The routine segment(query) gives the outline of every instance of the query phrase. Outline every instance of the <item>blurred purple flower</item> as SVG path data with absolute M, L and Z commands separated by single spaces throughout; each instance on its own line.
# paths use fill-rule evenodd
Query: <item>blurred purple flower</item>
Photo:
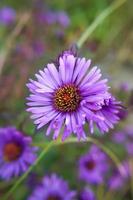
M 120 107 L 114 104 L 116 103 L 111 99 L 104 109 L 103 106 L 105 103 L 105 99 L 110 98 L 110 94 L 108 93 L 107 80 L 99 80 L 101 76 L 100 69 L 94 67 L 89 71 L 91 61 L 84 58 L 77 57 L 69 51 L 65 51 L 62 55 L 59 56 L 57 63 L 51 63 L 47 65 L 47 67 L 39 71 L 39 74 L 36 73 L 37 81 L 30 79 L 30 81 L 27 85 L 31 93 L 29 97 L 27 98 L 29 102 L 26 104 L 30 107 L 26 110 L 32 114 L 31 118 L 35 120 L 34 122 L 37 126 L 38 129 L 42 127 L 47 124 L 49 124 L 46 135 L 50 134 L 53 129 L 54 133 L 53 139 L 57 138 L 60 132 L 60 128 L 64 126 L 64 129 L 62 139 L 66 139 L 69 135 L 73 133 L 77 134 L 79 140 L 82 138 L 87 139 L 84 130 L 84 126 L 85 122 L 89 123 L 94 121 L 97 122 L 101 130 L 101 126 L 107 132 L 111 126 L 119 119 L 116 116 L 117 110 Z M 99 116 L 96 112 L 102 109 L 106 111 L 100 112 Z M 103 124 L 102 121 L 106 121 Z
M 58 23 L 63 27 L 65 28 L 69 26 L 70 24 L 70 19 L 67 14 L 66 12 L 62 11 L 58 12 L 57 13 L 57 23 Z
M 35 16 L 39 23 L 44 23 L 42 24 L 47 23 L 48 25 L 52 25 L 57 23 L 58 24 L 62 27 L 67 28 L 70 24 L 70 19 L 66 12 L 64 11 L 54 11 L 50 10 L 46 11 L 47 10 L 42 10 L 40 11 L 39 9 L 39 13 L 38 11 Z
M 120 89 L 125 92 L 128 92 L 129 91 L 129 87 L 128 83 L 124 82 L 120 85 Z
M 10 7 L 4 7 L 0 9 L 0 24 L 5 25 L 9 25 L 13 23 L 15 21 L 16 17 L 16 13 L 14 9 Z
M 93 145 L 92 145 L 88 153 L 87 154 L 82 156 L 79 161 L 79 177 L 80 179 L 92 184 L 99 184 L 103 182 L 105 176 L 107 171 L 108 171 L 107 157 L 106 156 L 97 146 Z
M 36 147 L 31 147 L 30 145 L 32 141 L 31 137 L 27 137 L 23 135 L 13 127 L 7 127 L 5 128 L 0 128 L 0 177 L 6 180 L 8 180 L 25 172 L 28 168 L 34 162 L 36 158 L 36 154 L 34 153 L 38 150 L 37 149 Z
M 124 142 L 126 139 L 126 134 L 125 136 L 124 132 L 121 131 L 117 132 L 113 133 L 113 134 L 112 138 L 114 142 L 120 143 L 124 143 Z
M 117 169 L 117 172 L 116 169 L 113 173 L 113 174 L 109 180 L 109 188 L 112 190 L 118 190 L 122 188 L 128 179 L 129 177 L 130 172 L 129 171 L 129 167 L 128 162 L 124 161 L 122 164 L 122 166 L 123 166 L 125 170 L 125 174 L 122 176 Z
M 44 177 L 41 184 L 34 190 L 32 195 L 27 199 L 30 200 L 72 200 L 76 193 L 74 191 L 70 191 L 68 186 L 67 182 L 57 176 L 57 175 L 54 174 L 49 177 Z
M 38 56 L 36 57 L 41 56 L 44 54 L 44 46 L 42 42 L 38 40 L 39 41 L 34 41 L 32 44 L 32 46 L 35 56 Z
M 125 146 L 127 151 L 130 156 L 133 156 L 133 140 L 128 142 L 125 144 Z
M 80 194 L 78 200 L 96 200 L 96 198 L 94 192 L 89 188 L 85 188 Z
M 50 25 L 56 23 L 57 19 L 56 18 L 56 13 L 53 11 L 48 11 L 44 13 L 42 13 L 42 18 L 43 16 L 42 20 L 43 18 L 45 22 Z
M 128 154 L 132 156 L 133 154 L 133 127 L 131 126 L 129 126 L 127 127 L 121 131 L 114 133 L 112 139 L 114 141 L 117 143 L 122 144 L 125 148 Z

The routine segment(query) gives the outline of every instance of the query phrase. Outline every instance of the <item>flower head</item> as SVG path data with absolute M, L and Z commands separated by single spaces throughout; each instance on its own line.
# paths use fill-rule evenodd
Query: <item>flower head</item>
M 93 192 L 90 188 L 85 188 L 80 194 L 79 198 L 77 199 L 82 200 L 96 200 L 95 194 Z
M 69 190 L 68 184 L 62 179 L 57 176 L 58 175 L 53 174 L 49 177 L 44 177 L 42 183 L 37 187 L 33 193 L 28 199 L 29 200 L 72 200 L 75 195 L 75 192 Z
M 35 147 L 31 147 L 30 144 L 32 140 L 30 137 L 23 136 L 22 134 L 13 127 L 8 127 L 4 128 L 0 128 L 0 177 L 6 180 L 8 180 L 13 177 L 17 176 L 25 172 L 31 164 L 35 161 L 36 157 L 36 155 L 35 153 L 37 149 Z
M 72 132 L 77 135 L 79 139 L 82 138 L 86 138 L 84 130 L 84 124 L 87 122 L 90 126 L 92 131 L 92 126 L 93 122 L 97 123 L 98 127 L 104 131 L 108 131 L 111 126 L 118 121 L 118 117 L 116 116 L 117 110 L 119 107 L 114 99 L 110 99 L 110 95 L 108 92 L 107 79 L 101 80 L 101 74 L 100 70 L 96 66 L 90 69 L 90 65 L 91 61 L 84 58 L 77 57 L 70 51 L 66 51 L 61 55 L 60 55 L 56 63 L 51 63 L 47 65 L 47 67 L 39 71 L 39 74 L 36 74 L 37 81 L 31 80 L 27 85 L 31 93 L 29 97 L 27 98 L 29 102 L 26 104 L 30 107 L 26 110 L 32 113 L 31 118 L 34 119 L 34 123 L 36 124 L 38 129 L 48 124 L 48 128 L 46 134 L 47 136 L 54 130 L 54 140 L 58 137 L 61 127 L 63 127 L 63 140 L 71 134 Z
M 16 17 L 16 13 L 14 9 L 10 7 L 4 7 L 0 9 L 0 24 L 6 25 L 10 25 L 11 24 L 15 21 Z
M 94 145 L 92 145 L 88 153 L 87 154 L 82 156 L 79 161 L 79 177 L 80 179 L 92 184 L 98 184 L 103 182 L 104 178 L 105 172 L 107 172 L 108 168 L 107 159 L 105 154 L 98 148 Z
M 100 107 L 102 108 L 97 111 L 96 112 L 97 115 L 104 119 L 105 120 L 103 120 L 96 122 L 97 127 L 99 128 L 101 132 L 108 132 L 110 128 L 114 128 L 114 124 L 118 123 L 119 119 L 120 120 L 119 116 L 119 112 L 122 108 L 121 106 L 121 102 L 117 101 L 114 97 L 110 96 L 109 98 L 104 100 L 104 104 Z M 93 126 L 92 127 L 92 133 L 93 131 Z M 93 124 L 93 122 L 91 123 Z

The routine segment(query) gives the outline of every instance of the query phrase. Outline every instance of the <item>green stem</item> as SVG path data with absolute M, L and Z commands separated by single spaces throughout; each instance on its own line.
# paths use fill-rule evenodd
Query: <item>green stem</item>
M 107 154 L 111 159 L 117 167 L 119 171 L 122 176 L 125 175 L 126 171 L 125 173 L 125 169 L 121 164 L 121 162 L 112 150 L 111 150 L 103 144 L 96 139 L 91 137 L 86 138 L 88 139 L 82 141 L 82 142 L 87 143 L 85 142 L 90 142 L 95 144 Z M 81 141 L 78 141 L 77 138 L 76 138 L 72 137 L 74 138 L 69 138 L 63 142 L 60 140 L 59 140 L 55 143 L 53 144 L 56 146 L 58 145 L 62 145 L 70 143 L 80 143 Z M 44 144 L 45 143 L 39 143 L 41 144 L 36 144 L 36 146 L 40 146 L 38 147 L 43 148 Z
M 79 40 L 78 39 L 77 44 L 78 48 L 81 48 L 84 43 L 87 39 L 93 32 L 97 27 L 99 25 L 103 22 L 106 18 L 107 17 L 111 14 L 117 9 L 124 4 L 127 0 L 119 0 L 115 1 L 108 7 L 103 11 L 102 12 L 92 23 L 81 36 Z
M 50 142 L 47 146 L 48 147 L 45 147 L 36 160 L 34 164 L 30 166 L 28 170 L 27 169 L 26 173 L 23 174 L 13 186 L 8 192 L 8 193 L 5 194 L 1 200 L 8 200 L 8 199 L 10 196 L 16 189 L 24 180 L 33 169 L 41 160 L 51 147 L 54 145 L 55 141 Z
M 37 145 L 36 143 L 36 146 L 43 147 L 43 151 L 42 151 L 33 165 L 29 167 L 29 168 L 26 173 L 23 174 L 14 185 L 9 191 L 2 199 L 3 200 L 8 200 L 8 199 L 10 196 L 16 189 L 24 180 L 33 169 L 41 160 L 48 151 L 52 146 L 56 146 L 70 143 L 80 143 L 81 141 L 78 141 L 77 138 L 68 138 L 66 141 L 62 142 L 60 138 L 58 140 L 50 142 L 47 146 L 43 144 L 42 143 Z M 95 144 L 103 150 L 112 160 L 118 168 L 121 174 L 123 175 L 125 173 L 124 168 L 120 167 L 121 166 L 120 163 L 121 163 L 120 161 L 114 153 L 108 148 L 103 144 L 98 141 L 97 139 L 90 137 L 86 138 L 88 139 L 82 141 L 83 142 L 90 142 Z
M 126 172 L 125 169 L 121 164 L 121 162 L 112 150 L 111 150 L 103 144 L 96 139 L 91 137 L 89 137 L 85 140 L 81 142 L 85 142 L 90 142 L 95 144 L 105 152 L 111 159 L 117 167 L 121 175 L 124 176 Z M 79 143 L 80 141 L 77 140 L 77 138 L 70 138 L 68 139 L 62 143 L 61 141 L 57 141 L 59 142 L 54 144 L 56 145 L 61 145 L 59 144 L 70 143 Z

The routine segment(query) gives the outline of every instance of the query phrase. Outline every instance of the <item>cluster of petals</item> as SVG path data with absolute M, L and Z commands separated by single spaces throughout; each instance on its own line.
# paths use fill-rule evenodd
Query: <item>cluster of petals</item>
M 81 157 L 79 160 L 79 178 L 84 181 L 91 184 L 99 184 L 103 183 L 105 176 L 109 168 L 108 161 L 108 160 L 104 152 L 101 151 L 96 145 L 92 145 L 90 148 L 88 153 L 82 156 Z
M 107 84 L 107 79 L 102 79 L 101 71 L 97 66 L 91 67 L 91 60 L 86 60 L 85 58 L 81 58 L 77 56 L 70 51 L 65 51 L 60 55 L 55 63 L 49 63 L 43 70 L 39 70 L 39 73 L 35 74 L 37 80 L 30 79 L 30 81 L 27 85 L 30 92 L 27 103 L 28 107 L 27 111 L 31 113 L 31 117 L 34 121 L 34 124 L 36 124 L 38 129 L 44 127 L 47 123 L 48 127 L 46 132 L 46 136 L 53 132 L 53 139 L 57 138 L 62 128 L 62 139 L 64 140 L 73 133 L 77 135 L 78 139 L 86 139 L 86 134 L 84 128 L 85 123 L 89 124 L 89 129 L 92 134 L 94 132 L 94 123 L 101 132 L 108 132 L 110 128 L 113 128 L 115 124 L 119 121 L 118 113 L 121 108 L 121 103 L 116 100 L 109 92 L 109 88 Z
M 63 180 L 63 179 L 59 177 L 55 174 L 50 175 L 52 176 L 48 176 L 44 177 L 40 185 L 37 186 L 31 195 L 32 196 L 29 196 L 28 200 L 53 200 L 51 199 L 60 200 L 72 200 L 75 196 L 76 193 L 74 191 L 70 191 L 68 186 L 67 182 Z
M 36 156 L 37 147 L 31 147 L 32 139 L 33 138 L 25 136 L 19 131 L 14 127 L 3 127 L 5 128 L 0 128 L 0 178 L 7 180 L 10 180 L 11 178 L 16 177 L 27 171 L 27 170 L 31 164 L 32 165 L 36 159 L 37 154 Z

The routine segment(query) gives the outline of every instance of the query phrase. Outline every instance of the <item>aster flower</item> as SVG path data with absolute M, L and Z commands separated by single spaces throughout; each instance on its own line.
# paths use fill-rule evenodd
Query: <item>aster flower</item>
M 61 11 L 57 13 L 57 17 L 55 18 L 57 18 L 57 22 L 63 27 L 65 28 L 69 26 L 70 22 L 70 20 L 66 12 L 62 11 Z
M 17 130 L 13 127 L 7 127 L 5 128 L 0 128 L 0 177 L 6 180 L 8 180 L 14 177 L 18 176 L 26 171 L 30 165 L 34 162 L 36 158 L 36 154 L 35 153 L 37 149 L 36 147 L 31 147 L 30 145 L 32 141 L 31 137 L 27 137 L 23 135 Z
M 106 156 L 97 146 L 93 145 L 92 145 L 88 153 L 82 156 L 79 161 L 79 177 L 80 179 L 92 184 L 98 184 L 103 182 L 104 178 L 105 175 L 108 169 L 107 159 Z
M 6 25 L 10 25 L 11 24 L 15 21 L 16 17 L 16 13 L 14 9 L 10 7 L 4 7 L 0 9 L 0 24 Z
M 108 132 L 110 128 L 114 128 L 114 124 L 118 123 L 119 119 L 120 121 L 119 114 L 120 110 L 122 109 L 121 102 L 117 101 L 114 97 L 110 95 L 110 98 L 104 100 L 104 103 L 98 111 L 96 111 L 97 116 L 98 116 L 104 119 L 105 120 L 103 120 L 96 122 L 97 127 L 98 127 L 101 132 Z M 93 132 L 93 122 L 92 120 L 92 125 L 91 132 Z
M 75 193 L 74 191 L 70 191 L 68 186 L 67 182 L 66 182 L 62 179 L 57 176 L 58 175 L 53 174 L 49 177 L 44 177 L 41 184 L 35 189 L 33 193 L 28 199 L 29 200 L 72 200 L 75 195 Z
M 57 62 L 48 64 L 44 70 L 40 70 L 38 74 L 36 74 L 37 81 L 30 79 L 30 81 L 27 85 L 31 93 L 29 97 L 27 98 L 29 102 L 26 104 L 30 107 L 26 110 L 31 113 L 31 118 L 34 119 L 34 123 L 36 124 L 38 129 L 48 124 L 48 128 L 45 135 L 49 135 L 53 130 L 54 132 L 53 138 L 55 139 L 58 137 L 61 127 L 63 127 L 63 140 L 69 136 L 72 132 L 78 136 L 78 139 L 84 138 L 85 140 L 86 136 L 84 130 L 84 124 L 87 122 L 90 126 L 92 132 L 93 130 L 92 124 L 95 122 L 100 130 L 104 131 L 108 131 L 109 127 L 113 127 L 113 124 L 118 121 L 117 113 L 117 109 L 119 109 L 118 103 L 112 98 L 108 92 L 107 79 L 101 80 L 101 74 L 100 70 L 96 66 L 90 69 L 90 65 L 91 61 L 84 58 L 77 57 L 73 53 L 69 51 L 65 51 L 62 55 L 60 55 Z
M 96 198 L 94 192 L 89 188 L 85 188 L 80 194 L 78 200 L 96 200 Z

